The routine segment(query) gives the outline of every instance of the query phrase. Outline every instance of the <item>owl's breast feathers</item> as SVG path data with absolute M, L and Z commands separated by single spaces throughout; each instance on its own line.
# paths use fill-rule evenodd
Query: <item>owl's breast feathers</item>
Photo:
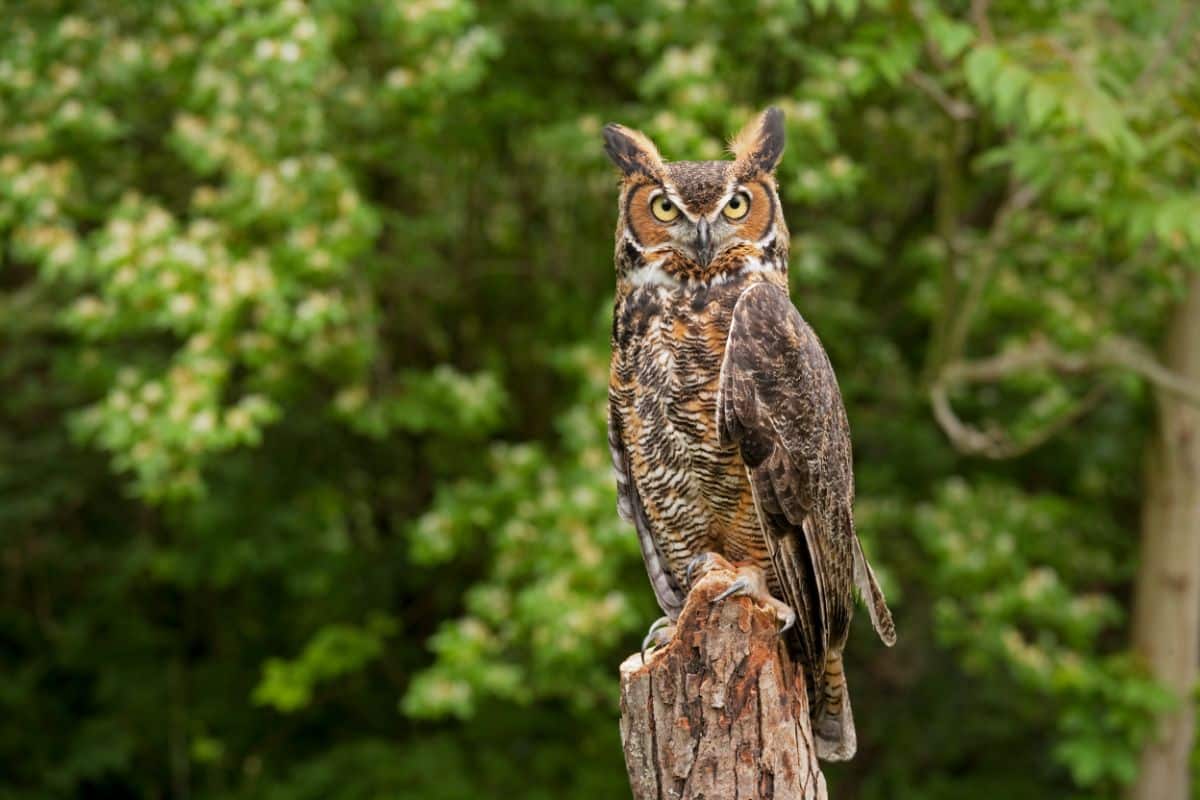
M 740 292 L 752 283 L 783 279 L 776 274 L 756 272 L 714 286 L 623 285 L 618 291 L 613 320 L 609 423 L 622 515 L 637 526 L 647 566 L 660 606 L 672 617 L 682 605 L 682 585 L 687 563 L 699 553 L 717 551 L 737 561 L 752 561 L 769 568 L 769 555 L 762 537 L 749 481 L 737 445 L 722 442 L 717 426 L 717 398 L 730 323 Z

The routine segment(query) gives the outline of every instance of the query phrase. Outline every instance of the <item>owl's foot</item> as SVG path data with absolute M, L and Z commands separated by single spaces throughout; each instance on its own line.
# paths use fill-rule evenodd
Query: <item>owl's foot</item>
M 734 570 L 735 566 L 719 553 L 715 552 L 702 552 L 691 559 L 686 566 L 685 573 L 685 585 L 689 591 L 700 579 L 712 569 L 719 568 Z
M 716 554 L 705 552 L 697 555 L 690 560 L 686 566 L 685 575 L 685 583 L 688 590 L 690 590 L 696 580 L 705 573 L 712 564 L 714 557 L 720 558 Z
M 645 664 L 648 649 L 664 647 L 674 635 L 675 626 L 669 617 L 663 616 L 656 620 L 650 627 L 642 642 L 641 650 L 642 660 Z
M 713 599 L 714 604 L 729 597 L 748 595 L 760 604 L 772 609 L 781 625 L 778 631 L 781 635 L 795 625 L 796 613 L 790 606 L 771 595 L 767 587 L 765 574 L 758 566 L 748 565 L 737 567 L 738 579 L 724 591 Z

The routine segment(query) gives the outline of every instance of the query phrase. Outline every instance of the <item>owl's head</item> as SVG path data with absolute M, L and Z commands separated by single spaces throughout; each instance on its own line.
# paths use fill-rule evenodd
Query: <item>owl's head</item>
M 675 286 L 693 282 L 707 284 L 725 280 L 745 270 L 786 270 L 788 235 L 777 192 L 774 171 L 784 149 L 785 136 L 782 111 L 769 107 L 731 141 L 732 160 L 665 162 L 652 141 L 642 133 L 613 123 L 604 127 L 605 150 L 622 174 L 616 245 L 618 279 L 638 285 L 653 283 Z

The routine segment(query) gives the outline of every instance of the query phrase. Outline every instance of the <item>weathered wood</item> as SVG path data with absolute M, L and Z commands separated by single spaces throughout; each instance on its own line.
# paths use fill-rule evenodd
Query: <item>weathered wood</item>
M 827 800 L 826 784 L 818 763 L 811 730 L 803 670 L 793 669 L 777 634 L 775 613 L 744 596 L 713 602 L 736 578 L 731 566 L 721 560 L 716 561 L 690 592 L 670 643 L 648 655 L 645 665 L 640 654 L 631 655 L 621 666 L 621 734 L 634 800 L 769 800 Z

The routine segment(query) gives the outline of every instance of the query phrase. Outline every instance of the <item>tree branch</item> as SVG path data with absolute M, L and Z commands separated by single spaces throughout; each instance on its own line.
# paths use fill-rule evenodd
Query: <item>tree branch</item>
M 1032 434 L 1019 441 L 1015 440 L 1006 432 L 994 426 L 983 429 L 965 424 L 953 410 L 945 384 L 939 383 L 930 388 L 930 399 L 935 419 L 956 448 L 962 452 L 998 460 L 1018 457 L 1039 447 L 1051 438 L 1072 425 L 1096 407 L 1106 392 L 1106 387 L 1101 384 L 1093 387 L 1086 396 Z
M 1102 347 L 1102 356 L 1108 366 L 1121 367 L 1137 374 L 1156 388 L 1191 404 L 1200 405 L 1200 384 L 1188 380 L 1166 367 L 1147 349 L 1137 342 L 1120 337 L 1115 337 L 1106 341 Z
M 956 448 L 965 453 L 998 459 L 1015 457 L 1036 448 L 1092 410 L 1099 403 L 1106 391 L 1103 384 L 1095 385 L 1084 398 L 1031 435 L 1018 442 L 1005 432 L 993 426 L 985 429 L 969 425 L 956 414 L 949 399 L 950 392 L 959 386 L 981 383 L 996 383 L 1021 372 L 1036 370 L 1047 370 L 1064 375 L 1079 375 L 1115 368 L 1133 372 L 1157 388 L 1190 403 L 1200 405 L 1200 385 L 1186 380 L 1165 367 L 1136 342 L 1119 336 L 1102 341 L 1092 352 L 1085 353 L 1064 351 L 1044 339 L 1037 339 L 1027 347 L 972 361 L 956 361 L 945 365 L 930 387 L 930 402 L 936 420 Z
M 968 103 L 953 97 L 944 91 L 933 78 L 918 70 L 914 70 L 906 76 L 908 81 L 927 95 L 953 120 L 963 120 L 971 118 L 975 115 L 975 109 Z
M 968 277 L 968 283 L 959 303 L 946 311 L 951 315 L 944 325 L 946 333 L 942 348 L 942 363 L 953 362 L 961 358 L 966 346 L 971 321 L 995 270 L 997 261 L 996 252 L 1001 246 L 1004 231 L 1012 217 L 1028 208 L 1037 198 L 1038 191 L 1029 185 L 1024 186 L 1013 182 L 1006 199 L 995 215 L 987 241 L 988 247 L 983 250 L 979 261 Z
M 972 0 L 970 7 L 970 18 L 977 29 L 981 40 L 989 44 L 995 40 L 988 16 L 988 11 L 991 0 Z

